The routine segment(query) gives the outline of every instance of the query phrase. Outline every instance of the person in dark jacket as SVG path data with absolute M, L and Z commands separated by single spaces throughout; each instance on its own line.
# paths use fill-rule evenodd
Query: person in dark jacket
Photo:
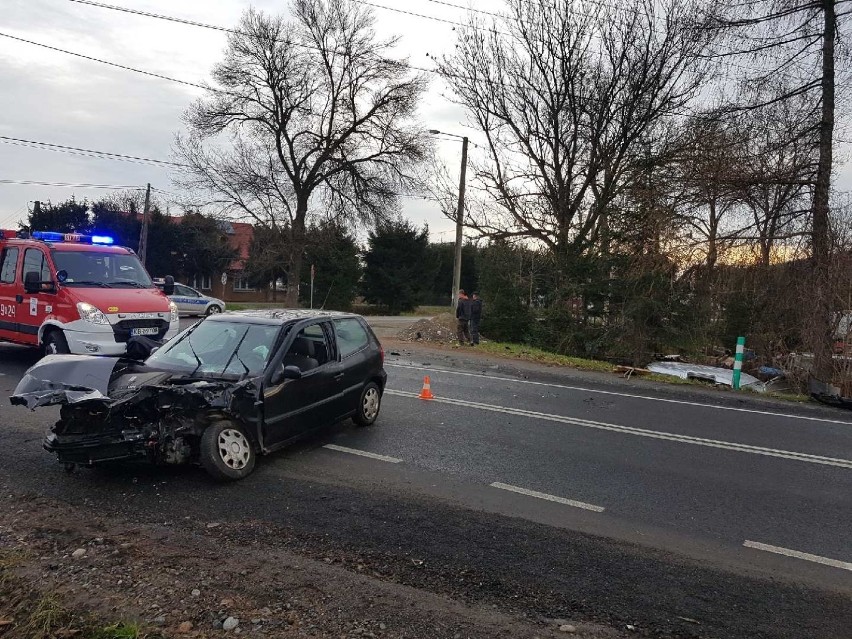
M 477 292 L 473 292 L 470 304 L 470 321 L 469 325 L 472 345 L 478 345 L 480 341 L 479 329 L 481 320 L 483 303 Z
M 470 302 L 464 290 L 460 288 L 458 296 L 458 301 L 456 310 L 457 326 L 457 335 L 460 345 L 471 343 L 471 337 L 469 329 L 470 313 L 471 311 Z

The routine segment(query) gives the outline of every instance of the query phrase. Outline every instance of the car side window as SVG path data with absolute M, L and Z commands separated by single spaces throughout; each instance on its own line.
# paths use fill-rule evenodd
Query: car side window
M 51 281 L 50 270 L 45 255 L 41 250 L 31 248 L 26 250 L 24 255 L 23 276 L 25 278 L 28 272 L 34 271 L 39 273 L 41 281 Z
M 5 248 L 2 253 L 2 258 L 0 258 L 0 282 L 5 283 L 14 283 L 15 279 L 16 269 L 19 252 L 19 248 Z
M 182 285 L 176 284 L 175 287 L 175 293 L 178 295 L 188 297 L 197 297 L 198 295 L 191 289 L 187 287 Z
M 334 328 L 341 357 L 344 358 L 362 349 L 368 345 L 369 339 L 367 332 L 359 321 L 353 318 L 334 320 Z
M 329 362 L 330 358 L 330 349 L 324 332 L 320 324 L 313 324 L 301 330 L 295 337 L 289 349 L 282 362 L 283 366 L 297 366 L 303 373 L 319 367 Z

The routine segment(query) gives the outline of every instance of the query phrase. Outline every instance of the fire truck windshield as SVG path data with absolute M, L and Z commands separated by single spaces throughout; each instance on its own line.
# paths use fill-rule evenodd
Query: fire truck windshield
M 137 257 L 131 254 L 117 254 L 86 251 L 55 251 L 51 252 L 58 273 L 63 270 L 67 275 L 62 283 L 66 286 L 124 288 L 153 288 L 153 283 Z

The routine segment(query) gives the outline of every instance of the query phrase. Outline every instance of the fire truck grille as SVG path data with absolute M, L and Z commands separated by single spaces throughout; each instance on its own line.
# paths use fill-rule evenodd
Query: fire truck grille
M 115 341 L 119 343 L 127 342 L 132 335 L 131 332 L 134 329 L 150 329 L 155 328 L 158 332 L 144 335 L 154 339 L 163 339 L 167 332 L 169 327 L 169 322 L 164 320 L 150 319 L 139 319 L 137 320 L 122 320 L 113 325 L 113 329 Z

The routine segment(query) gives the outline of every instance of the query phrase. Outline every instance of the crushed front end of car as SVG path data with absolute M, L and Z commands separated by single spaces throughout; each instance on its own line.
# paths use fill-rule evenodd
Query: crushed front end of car
M 60 417 L 44 441 L 43 447 L 66 465 L 91 465 L 122 460 L 146 461 L 155 464 L 181 464 L 198 460 L 199 446 L 204 431 L 219 420 L 242 422 L 252 411 L 258 397 L 254 380 L 229 381 L 202 379 L 156 370 L 134 361 L 82 356 L 48 356 L 32 367 L 22 379 L 11 398 L 12 404 L 33 408 L 60 404 Z M 246 428 L 246 433 L 252 441 L 252 429 Z

